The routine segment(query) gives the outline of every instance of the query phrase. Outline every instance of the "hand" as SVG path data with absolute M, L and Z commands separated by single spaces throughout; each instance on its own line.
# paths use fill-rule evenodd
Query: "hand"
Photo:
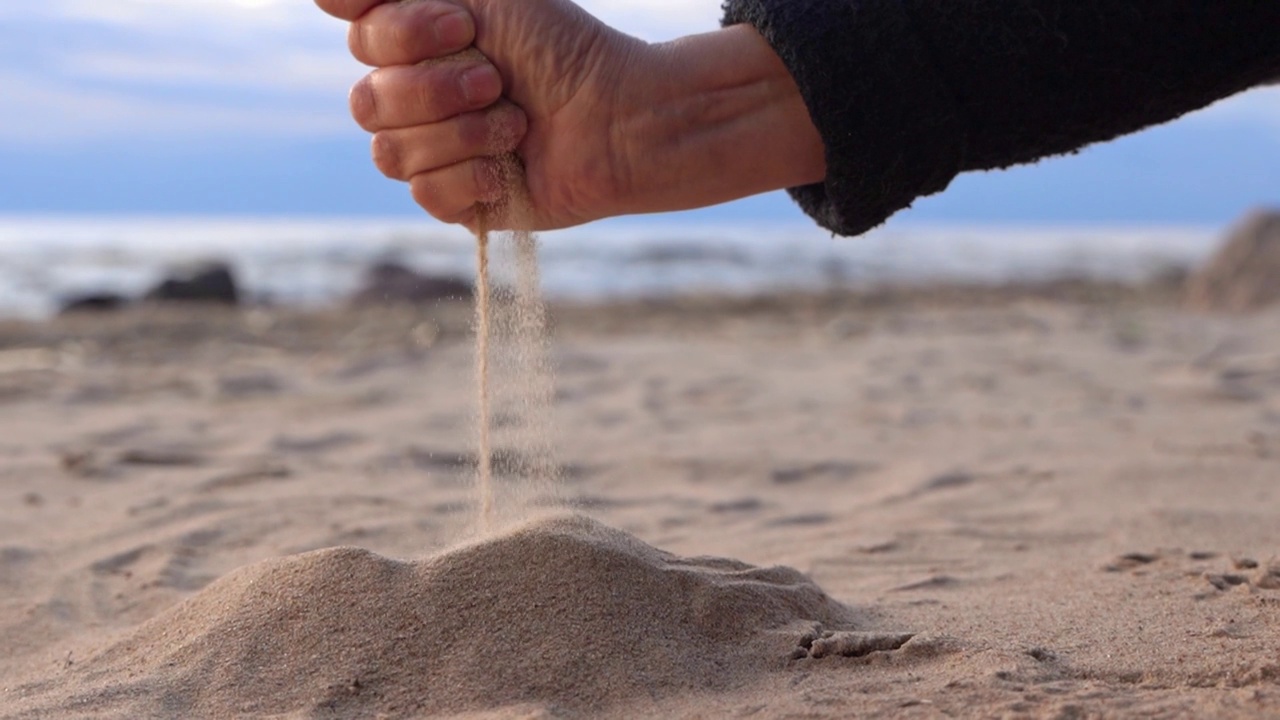
M 525 209 L 491 219 L 495 226 L 541 230 L 571 226 L 608 216 L 699 207 L 762 191 L 820 180 L 824 172 L 821 143 L 786 69 L 754 30 L 740 27 L 661 45 L 650 45 L 611 29 L 567 0 L 415 0 L 409 3 L 378 4 L 375 0 L 316 0 L 324 10 L 353 22 L 349 40 L 355 57 L 378 68 L 352 90 L 352 114 L 374 137 L 375 162 L 389 176 L 410 182 L 415 200 L 436 218 L 476 228 L 477 209 L 504 196 L 500 155 L 514 151 L 524 166 Z M 472 44 L 490 61 L 475 55 L 445 63 L 416 64 L 449 56 Z

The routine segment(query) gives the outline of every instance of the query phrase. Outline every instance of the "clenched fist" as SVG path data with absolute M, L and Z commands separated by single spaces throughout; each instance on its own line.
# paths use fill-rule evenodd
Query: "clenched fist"
M 476 228 L 478 210 L 505 196 L 501 156 L 515 154 L 524 168 L 525 212 L 490 218 L 492 226 L 540 230 L 567 227 L 610 216 L 701 207 L 759 192 L 820 180 L 824 173 L 821 143 L 786 68 L 753 28 L 740 26 L 664 44 L 650 45 L 607 26 L 568 0 L 315 0 L 324 11 L 351 22 L 349 44 L 355 58 L 377 68 L 352 88 L 351 105 L 356 122 L 373 134 L 373 160 L 384 174 L 410 183 L 414 199 L 435 218 Z

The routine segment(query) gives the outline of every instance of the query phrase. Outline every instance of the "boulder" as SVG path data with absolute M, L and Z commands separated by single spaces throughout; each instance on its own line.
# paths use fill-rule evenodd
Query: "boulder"
M 1257 310 L 1280 301 L 1280 211 L 1257 210 L 1248 215 L 1230 231 L 1222 246 L 1206 264 L 1191 275 L 1186 285 L 1186 302 L 1189 308 L 1201 311 L 1239 313 Z
M 108 312 L 122 309 L 128 305 L 130 300 L 124 296 L 112 293 L 104 292 L 70 296 L 62 300 L 59 313 L 61 315 L 95 312 Z
M 223 263 L 208 263 L 192 267 L 186 272 L 171 275 L 145 294 L 145 299 L 154 302 L 191 302 L 236 305 L 239 301 L 239 291 L 231 268 Z
M 469 300 L 472 295 L 472 285 L 469 281 L 451 276 L 436 276 L 423 274 L 396 262 L 380 262 L 367 270 L 359 288 L 350 299 L 354 305 L 420 304 L 450 300 Z

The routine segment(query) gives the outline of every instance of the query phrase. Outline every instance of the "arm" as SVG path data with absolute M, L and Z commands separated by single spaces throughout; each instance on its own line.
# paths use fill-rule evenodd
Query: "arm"
M 1268 0 L 728 0 L 725 24 L 751 23 L 765 36 L 792 72 L 826 147 L 826 181 L 791 189 L 793 196 L 820 224 L 840 234 L 855 235 L 872 228 L 919 197 L 942 191 L 959 172 L 1011 166 L 1066 152 L 1172 119 L 1280 75 L 1280 3 Z
M 626 165 L 625 184 L 618 195 L 634 202 L 619 213 L 671 211 L 703 207 L 757 194 L 821 181 L 826 174 L 823 144 L 790 72 L 762 37 L 749 26 L 735 26 L 720 31 L 688 37 L 653 47 L 643 73 L 659 79 L 658 83 L 631 83 L 632 87 L 652 86 L 652 92 L 641 93 L 628 103 L 614 127 L 618 145 L 629 146 L 620 156 L 636 160 Z

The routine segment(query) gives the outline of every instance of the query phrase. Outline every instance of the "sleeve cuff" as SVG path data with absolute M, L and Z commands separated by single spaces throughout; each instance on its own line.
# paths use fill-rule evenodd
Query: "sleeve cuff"
M 823 183 L 789 189 L 789 193 L 816 223 L 838 235 L 857 236 L 879 225 L 919 197 L 943 191 L 963 167 L 963 130 L 956 103 L 932 66 L 927 48 L 915 34 L 909 17 L 900 0 L 726 0 L 723 25 L 751 23 L 774 48 L 793 75 L 825 145 L 828 173 Z

